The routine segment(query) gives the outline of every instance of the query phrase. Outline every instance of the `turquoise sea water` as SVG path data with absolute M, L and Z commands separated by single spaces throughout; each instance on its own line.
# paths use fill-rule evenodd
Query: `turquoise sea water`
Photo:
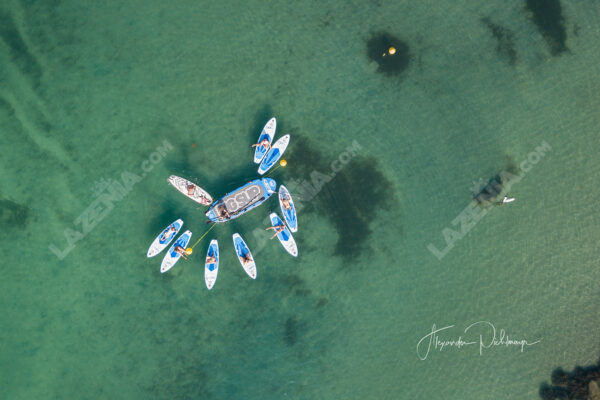
M 560 2 L 566 41 L 561 46 L 560 33 L 542 33 L 525 2 L 300 1 L 296 2 L 138 2 L 97 4 L 68 1 L 4 1 L 0 7 L 0 214 L 2 249 L 0 371 L 0 399 L 534 399 L 555 368 L 593 365 L 599 358 L 598 198 L 600 13 L 595 1 Z M 278 117 L 278 134 L 292 134 L 287 166 L 271 176 L 289 187 L 301 208 L 297 235 L 300 257 L 293 260 L 264 230 L 268 213 L 279 209 L 275 199 L 230 224 L 216 226 L 195 249 L 193 256 L 163 275 L 159 273 L 160 258 L 146 259 L 147 246 L 165 226 L 180 216 L 197 239 L 206 231 L 204 208 L 186 199 L 165 183 L 171 173 L 190 178 L 217 197 L 256 177 L 251 145 L 270 116 Z M 505 169 L 517 174 L 529 156 L 528 170 L 509 189 L 516 202 L 489 211 L 439 260 L 427 247 L 444 250 L 449 229 L 462 230 L 452 223 L 471 204 L 473 183 L 489 180 Z M 511 337 L 539 343 L 527 347 L 497 345 L 481 352 L 473 345 L 432 349 L 425 360 L 418 358 L 417 343 L 437 325 L 442 340 L 467 339 L 466 326 L 488 320 Z M 409 46 L 408 66 L 398 74 L 384 74 L 368 56 L 368 40 L 384 33 Z M 240 231 L 254 252 L 258 268 L 257 281 L 249 280 L 234 257 L 231 234 Z M 203 258 L 210 238 L 220 239 L 220 275 L 212 292 L 204 287 Z M 110 206 L 94 203 L 101 179 L 129 183 L 126 192 Z M 85 231 L 83 225 L 91 205 L 97 218 Z M 339 172 L 333 174 L 332 161 L 346 159 Z M 75 245 L 70 250 L 64 231 Z

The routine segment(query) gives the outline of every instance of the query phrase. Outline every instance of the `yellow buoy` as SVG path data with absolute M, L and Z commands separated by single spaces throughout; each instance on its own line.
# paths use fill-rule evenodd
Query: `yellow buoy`
M 280 164 L 283 168 L 284 167 L 287 165 L 287 161 L 284 159 L 283 158 L 280 162 Z
M 394 55 L 396 52 L 396 48 L 392 46 L 388 49 L 388 53 L 391 55 Z
M 192 248 L 188 248 L 185 250 L 185 254 L 189 256 L 190 255 L 193 253 L 193 249 Z

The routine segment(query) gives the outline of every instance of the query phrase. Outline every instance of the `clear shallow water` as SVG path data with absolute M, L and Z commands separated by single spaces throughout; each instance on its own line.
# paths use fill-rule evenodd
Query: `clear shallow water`
M 589 365 L 598 359 L 598 295 L 596 186 L 598 142 L 598 9 L 594 2 L 562 4 L 569 51 L 555 57 L 520 2 L 479 5 L 472 3 L 369 2 L 213 5 L 188 2 L 175 8 L 144 2 L 98 7 L 72 2 L 6 2 L 1 9 L 1 176 L 3 255 L 0 379 L 3 398 L 74 398 L 357 399 L 438 398 L 459 399 L 538 398 L 539 387 L 557 366 Z M 248 280 L 233 255 L 230 234 L 241 231 L 253 249 L 260 248 L 268 234 L 252 233 L 277 206 L 274 200 L 229 225 L 216 227 L 188 260 L 164 276 L 158 272 L 160 259 L 145 259 L 146 247 L 165 225 L 181 216 L 197 238 L 206 230 L 202 210 L 167 186 L 166 179 L 171 173 L 193 178 L 217 197 L 255 177 L 250 145 L 269 116 L 278 116 L 279 133 L 292 133 L 288 167 L 273 175 L 287 185 L 309 179 L 312 171 L 331 173 L 331 163 L 356 139 L 361 147 L 356 156 L 306 204 L 299 218 L 299 259 L 288 258 L 275 241 L 256 252 L 258 281 Z M 445 247 L 443 231 L 470 204 L 473 182 L 520 163 L 545 140 L 552 148 L 511 190 L 516 204 L 492 209 L 440 262 L 426 246 Z M 475 348 L 443 349 L 420 361 L 415 346 L 432 328 L 457 325 L 447 339 L 455 338 L 469 323 L 488 320 L 517 338 L 543 341 L 525 349 L 496 347 L 479 355 Z M 101 178 L 121 181 L 124 171 L 140 177 L 108 214 L 60 261 L 47 247 L 67 248 L 64 229 L 81 230 L 73 221 L 94 201 L 93 187 Z M 372 34 L 385 31 L 410 46 L 410 66 L 398 76 L 386 76 L 368 59 L 366 45 Z M 201 261 L 211 236 L 220 239 L 222 260 L 219 279 L 210 294 L 204 287 Z M 142 165 L 159 147 L 164 151 L 144 176 Z M 484 18 L 503 29 L 496 37 Z

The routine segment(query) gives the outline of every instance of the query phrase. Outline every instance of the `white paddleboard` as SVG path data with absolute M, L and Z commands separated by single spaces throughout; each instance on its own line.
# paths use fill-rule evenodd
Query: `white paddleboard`
M 279 202 L 282 213 L 286 223 L 291 232 L 297 232 L 298 228 L 298 224 L 297 219 L 295 207 L 291 196 L 289 192 L 285 186 L 281 185 L 279 188 Z M 284 198 L 285 199 L 289 200 L 290 209 L 286 209 L 283 202 Z
M 171 247 L 163 259 L 161 266 L 161 273 L 166 272 L 171 269 L 180 258 L 182 256 L 173 250 L 178 246 L 185 249 L 191 238 L 193 232 L 186 230 L 176 241 Z
M 213 201 L 213 200 L 209 193 L 200 187 L 193 183 L 183 178 L 172 175 L 168 178 L 168 182 L 173 186 L 181 193 L 187 197 L 203 205 L 210 205 Z
M 270 219 L 273 227 L 280 226 L 284 226 L 284 230 L 277 234 L 277 237 L 284 248 L 288 253 L 295 257 L 299 256 L 298 255 L 298 251 L 296 243 L 291 233 L 282 220 L 278 216 L 275 212 L 270 214 Z
M 219 257 L 218 241 L 214 238 L 210 243 L 207 252 L 207 257 L 213 257 L 217 260 L 213 263 L 205 262 L 205 282 L 208 289 L 211 290 L 215 283 L 217 278 L 218 273 Z
M 233 236 L 233 241 L 235 250 L 239 260 L 242 266 L 245 271 L 252 279 L 256 279 L 257 273 L 256 266 L 252 255 L 248 247 L 244 241 L 238 233 L 234 233 Z M 251 260 L 248 262 L 244 263 L 243 258 L 245 255 L 249 255 Z
M 285 151 L 289 143 L 291 135 L 287 134 L 278 139 L 263 159 L 259 167 L 258 172 L 261 176 L 271 168 L 274 166 L 281 157 Z
M 183 219 L 178 219 L 168 226 L 158 235 L 150 246 L 147 253 L 147 257 L 153 257 L 158 254 L 166 248 L 171 242 L 177 234 L 183 225 Z
M 276 118 L 271 118 L 264 127 L 260 134 L 258 139 L 257 144 L 264 140 L 268 140 L 269 146 L 261 145 L 255 147 L 254 163 L 259 164 L 264 157 L 267 153 L 276 131 Z

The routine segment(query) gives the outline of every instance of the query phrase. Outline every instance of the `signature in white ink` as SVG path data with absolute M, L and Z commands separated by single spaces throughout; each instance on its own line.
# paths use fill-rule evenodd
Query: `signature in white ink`
M 479 355 L 483 355 L 483 350 L 496 346 L 519 346 L 522 353 L 526 346 L 531 346 L 539 343 L 541 339 L 531 342 L 524 339 L 515 339 L 510 337 L 503 328 L 497 331 L 495 326 L 491 322 L 485 321 L 479 321 L 469 325 L 464 329 L 463 334 L 452 338 L 441 338 L 440 333 L 455 327 L 455 325 L 446 326 L 438 329 L 434 323 L 432 327 L 431 332 L 424 336 L 417 344 L 417 355 L 422 360 L 426 360 L 432 349 L 437 349 L 441 352 L 444 348 L 453 347 L 460 349 L 467 346 L 475 345 L 479 347 Z

